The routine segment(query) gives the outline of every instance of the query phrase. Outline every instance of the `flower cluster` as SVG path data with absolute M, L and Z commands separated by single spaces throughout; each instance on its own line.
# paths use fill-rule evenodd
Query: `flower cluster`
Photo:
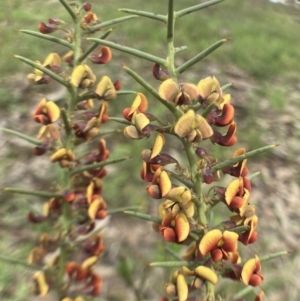
M 37 66 L 33 73 L 28 75 L 29 81 L 34 84 L 46 84 L 53 79 L 59 81 L 73 92 L 71 102 L 65 104 L 61 107 L 53 101 L 43 98 L 33 111 L 33 120 L 42 125 L 37 136 L 38 144 L 34 150 L 34 154 L 40 156 L 49 153 L 49 160 L 54 164 L 58 163 L 65 175 L 64 183 L 58 183 L 56 191 L 50 199 L 44 204 L 42 213 L 32 212 L 28 213 L 28 220 L 33 223 L 49 222 L 53 230 L 42 234 L 37 245 L 29 254 L 28 263 L 40 267 L 41 271 L 36 272 L 33 277 L 34 283 L 34 291 L 41 296 L 45 296 L 51 288 L 56 289 L 62 301 L 83 301 L 82 295 L 98 296 L 101 290 L 102 280 L 93 267 L 103 255 L 104 249 L 101 227 L 101 220 L 105 219 L 108 213 L 108 206 L 102 195 L 103 189 L 103 179 L 107 173 L 105 166 L 110 154 L 106 146 L 106 141 L 100 138 L 100 126 L 108 120 L 108 102 L 117 97 L 117 92 L 120 88 L 120 82 L 112 83 L 111 79 L 105 75 L 97 82 L 97 78 L 89 65 L 76 56 L 74 51 L 70 51 L 61 58 L 57 53 L 50 53 L 43 63 L 36 62 Z M 75 43 L 74 33 L 64 21 L 49 19 L 49 24 L 40 23 L 39 31 L 44 34 L 48 34 L 60 29 L 68 33 L 65 37 L 68 42 Z M 91 6 L 86 3 L 81 8 L 77 7 L 79 13 L 83 11 L 89 11 L 80 21 L 80 25 L 84 31 L 100 22 L 95 14 L 90 12 Z M 90 61 L 95 64 L 107 64 L 112 58 L 110 47 L 101 47 L 98 52 L 89 54 Z M 86 154 L 82 155 L 81 151 L 77 151 L 77 146 L 91 141 L 98 140 L 97 149 L 93 150 L 89 149 Z M 62 65 L 65 61 L 70 66 L 64 69 Z
M 238 141 L 235 135 L 234 109 L 230 102 L 230 94 L 224 94 L 216 78 L 212 76 L 200 81 L 197 85 L 188 83 L 178 84 L 174 79 L 168 78 L 165 71 L 163 81 L 159 88 L 158 93 L 162 100 L 173 104 L 181 114 L 176 116 L 173 124 L 163 125 L 160 121 L 158 125 L 151 124 L 159 119 L 147 112 L 148 108 L 148 100 L 143 94 L 138 93 L 131 107 L 124 110 L 123 117 L 132 123 L 124 129 L 125 136 L 132 139 L 141 139 L 149 136 L 154 132 L 158 132 L 151 149 L 144 149 L 142 153 L 143 165 L 140 175 L 143 180 L 149 183 L 146 189 L 150 197 L 163 200 L 158 209 L 158 218 L 160 222 L 155 221 L 153 227 L 166 241 L 186 245 L 190 245 L 183 255 L 184 260 L 195 262 L 195 268 L 191 270 L 186 267 L 176 271 L 171 278 L 171 282 L 166 285 L 167 294 L 180 300 L 188 300 L 188 294 L 193 291 L 198 290 L 198 296 L 206 294 L 202 284 L 215 285 L 218 281 L 218 275 L 240 281 L 247 285 L 258 286 L 263 279 L 259 258 L 250 259 L 243 264 L 238 251 L 238 240 L 245 245 L 255 242 L 257 236 L 256 227 L 258 219 L 255 213 L 255 207 L 250 203 L 251 183 L 247 176 L 249 171 L 246 165 L 247 160 L 239 158 L 246 154 L 245 150 L 241 148 L 236 150 L 233 155 L 232 160 L 238 159 L 235 163 L 227 165 L 221 169 L 223 173 L 237 178 L 226 187 L 217 186 L 213 183 L 220 181 L 220 169 L 216 168 L 218 160 L 212 157 L 199 145 L 203 140 L 210 139 L 212 143 L 227 147 L 233 145 Z M 194 162 L 194 166 L 189 169 L 183 168 L 175 158 L 166 153 L 161 153 L 166 140 L 164 132 L 178 137 L 183 143 L 190 162 Z M 209 226 L 204 217 L 211 206 L 220 202 L 224 203 L 228 209 L 236 214 L 218 225 Z M 205 194 L 200 187 L 206 184 L 214 185 Z M 216 127 L 227 127 L 227 131 L 222 135 Z M 175 170 L 167 167 L 171 164 L 175 165 Z M 202 114 L 195 112 L 201 109 L 204 110 Z M 160 72 L 154 68 L 154 73 Z

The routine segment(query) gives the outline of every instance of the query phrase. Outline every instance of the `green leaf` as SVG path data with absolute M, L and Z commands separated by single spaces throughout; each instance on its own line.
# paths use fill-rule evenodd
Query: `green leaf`
M 260 175 L 262 173 L 258 172 L 254 172 L 256 173 L 253 173 L 249 175 L 247 175 L 247 177 L 250 181 L 251 180 L 256 177 Z
M 222 89 L 220 90 L 224 91 L 232 86 L 232 83 L 227 83 L 229 84 L 226 84 L 220 88 Z
M 103 167 L 107 165 L 118 163 L 127 160 L 131 158 L 127 157 L 123 157 L 123 158 L 108 160 L 102 162 L 90 164 L 89 165 L 85 165 L 76 169 L 72 170 L 70 173 L 71 176 L 76 175 L 74 174 L 80 173 L 84 171 L 86 171 Z
M 265 152 L 270 150 L 278 146 L 279 145 L 269 145 L 249 152 L 244 154 L 230 159 L 217 164 L 212 167 L 211 170 L 213 173 L 224 168 L 225 167 L 232 165 L 239 162 L 243 160 L 254 156 Z
M 203 59 L 214 51 L 222 45 L 228 41 L 228 39 L 223 39 L 219 41 L 218 41 L 194 57 L 186 62 L 182 65 L 176 69 L 176 73 L 179 74 L 183 73 L 185 71 L 192 66 L 198 62 Z
M 93 26 L 89 29 L 86 29 L 90 32 L 94 32 L 100 29 L 107 27 L 109 27 L 118 23 L 120 23 L 134 18 L 139 17 L 135 15 L 133 16 L 129 16 L 118 18 L 108 21 L 101 23 L 97 25 Z
M 279 252 L 273 253 L 260 257 L 259 258 L 261 262 L 268 261 L 284 255 L 287 255 L 293 252 L 289 251 L 281 251 Z
M 87 58 L 89 54 L 93 52 L 97 47 L 98 45 L 98 43 L 95 43 L 89 47 L 85 52 L 85 53 L 81 55 L 78 59 L 78 63 L 80 63 Z M 113 31 L 112 27 L 111 29 L 107 30 L 104 34 L 100 36 L 100 39 L 104 39 L 108 37 L 111 33 Z
M 124 213 L 124 211 L 139 210 L 142 208 L 139 206 L 129 206 L 127 207 L 122 207 L 114 209 L 111 209 L 106 212 L 109 214 L 109 215 L 121 213 Z
M 119 9 L 117 10 L 119 11 L 136 15 L 152 19 L 166 23 L 166 16 L 150 12 L 137 10 L 124 8 Z
M 119 90 L 121 91 L 117 91 L 117 95 L 121 95 L 119 96 L 124 95 L 137 94 L 138 92 L 137 91 L 125 90 Z
M 24 134 L 20 132 L 13 130 L 4 128 L 0 128 L 0 130 L 4 131 L 5 132 L 16 136 L 24 140 L 37 146 L 41 146 L 42 144 L 42 142 L 30 136 Z
M 70 15 L 72 18 L 74 22 L 77 18 L 75 13 L 69 4 L 64 0 L 59 0 L 62 5 L 63 5 Z
M 36 196 L 48 198 L 62 198 L 62 195 L 50 192 L 41 191 L 22 189 L 24 188 L 9 187 L 7 187 L 2 190 L 5 192 L 15 193 L 19 194 Z
M 127 120 L 123 118 L 113 117 L 109 117 L 108 119 L 119 123 L 127 125 L 132 125 L 130 124 L 132 123 Z
M 38 64 L 35 62 L 24 57 L 16 55 L 14 55 L 14 57 L 39 70 L 48 75 L 53 79 L 60 83 L 62 85 L 66 87 L 69 87 L 69 83 L 55 73 L 39 64 Z
M 168 267 L 172 268 L 173 267 L 191 266 L 195 266 L 198 264 L 194 261 L 166 261 L 162 262 L 155 262 L 149 263 L 149 266 L 152 267 Z M 202 265 L 202 262 L 201 263 Z
M 197 11 L 205 8 L 219 3 L 225 0 L 211 0 L 213 1 L 208 1 L 191 7 L 181 10 L 175 13 L 176 18 L 179 18 L 186 15 Z
M 148 220 L 146 221 L 151 221 L 156 223 L 161 224 L 162 220 L 163 219 L 158 218 L 158 217 L 147 214 L 142 213 L 134 211 L 124 211 L 124 213 L 129 215 L 137 217 L 141 219 Z
M 58 38 L 50 35 L 44 34 L 43 34 L 39 32 L 28 30 L 20 30 L 20 32 L 36 37 L 47 40 L 51 42 L 59 44 L 67 47 L 71 49 L 73 49 L 73 48 L 72 44 L 67 41 L 63 39 Z
M 19 265 L 32 270 L 41 270 L 42 268 L 42 267 L 34 265 L 29 264 L 25 262 L 14 259 L 12 259 L 8 257 L 0 255 L 0 261 L 4 261 L 2 262 L 14 265 Z
M 165 66 L 165 60 L 161 58 L 150 54 L 145 52 L 140 51 L 130 47 L 125 46 L 101 39 L 93 38 L 87 38 L 87 40 L 92 41 L 99 44 L 110 47 L 112 48 L 120 51 L 126 53 L 136 56 L 158 64 L 162 66 Z

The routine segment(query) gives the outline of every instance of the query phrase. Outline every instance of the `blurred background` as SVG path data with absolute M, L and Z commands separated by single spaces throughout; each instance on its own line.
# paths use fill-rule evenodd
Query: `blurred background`
M 239 141 L 237 145 L 225 151 L 215 146 L 209 150 L 221 160 L 231 155 L 236 148 L 243 146 L 249 151 L 268 144 L 281 144 L 273 151 L 247 161 L 251 172 L 261 171 L 261 175 L 253 180 L 253 190 L 251 201 L 255 205 L 259 221 L 259 241 L 243 250 L 243 256 L 250 259 L 254 254 L 263 255 L 284 250 L 294 251 L 289 255 L 263 264 L 264 281 L 261 287 L 270 301 L 285 300 L 296 301 L 300 295 L 299 229 L 300 169 L 300 152 L 299 148 L 300 130 L 300 50 L 300 5 L 295 1 L 273 0 L 227 0 L 220 4 L 184 17 L 176 23 L 175 46 L 187 45 L 189 49 L 177 55 L 177 65 L 181 64 L 220 39 L 231 38 L 229 42 L 181 76 L 179 81 L 196 83 L 207 76 L 216 76 L 222 85 L 230 82 L 234 85 L 228 90 L 232 95 L 232 102 L 236 109 L 237 134 Z M 37 30 L 39 22 L 47 22 L 48 18 L 59 18 L 69 22 L 68 16 L 57 0 L 7 0 L 2 2 L 0 13 L 0 108 L 1 112 L 0 127 L 5 127 L 36 135 L 39 127 L 32 122 L 32 110 L 42 97 L 57 101 L 63 98 L 65 91 L 55 83 L 44 86 L 29 86 L 26 74 L 33 72 L 31 68 L 13 58 L 15 54 L 42 61 L 51 52 L 66 53 L 63 48 L 18 32 L 19 29 Z M 151 224 L 121 215 L 111 216 L 105 234 L 106 253 L 98 269 L 104 279 L 102 300 L 138 300 L 158 300 L 164 293 L 163 284 L 168 278 L 171 271 L 157 268 L 149 270 L 143 268 L 148 262 L 169 259 L 162 238 L 152 231 Z M 140 153 L 143 148 L 151 148 L 153 137 L 146 141 L 129 141 L 120 134 L 111 139 L 107 138 L 112 157 L 129 156 L 134 158 L 120 165 L 126 173 L 117 172 L 118 165 L 110 169 L 110 176 L 105 178 L 104 195 L 111 209 L 131 205 L 141 205 L 145 211 L 155 213 L 158 203 L 148 198 L 144 189 L 146 185 L 140 180 L 139 173 L 141 165 Z M 0 132 L 0 187 L 11 186 L 49 190 L 56 185 L 46 157 L 32 157 L 32 146 Z M 28 223 L 26 218 L 28 210 L 41 208 L 41 199 L 30 197 L 23 197 L 1 193 L 0 212 L 0 254 L 25 262 L 29 252 L 38 240 L 37 229 Z M 166 56 L 166 26 L 149 19 L 138 18 L 116 26 L 109 40 L 163 57 Z M 140 74 L 157 88 L 159 84 L 152 76 L 152 63 L 113 50 L 113 60 L 106 66 L 94 67 L 95 72 L 100 76 L 107 74 L 114 80 L 120 79 L 123 89 L 141 91 L 147 95 L 150 103 L 149 112 L 163 116 L 163 112 L 153 99 L 120 68 L 120 64 L 125 64 Z M 39 300 L 39 297 L 28 297 L 31 271 L 24 267 L 0 261 L 0 300 L 11 301 Z M 90 1 L 94 11 L 103 22 L 124 15 L 116 10 L 125 7 L 166 14 L 168 1 L 112 0 L 108 1 Z M 132 104 L 133 97 L 120 97 L 110 107 L 110 115 L 121 116 L 123 108 Z M 244 286 L 238 285 L 233 288 L 226 281 L 218 289 L 228 299 Z M 174 5 L 176 10 L 203 2 L 198 0 L 177 0 Z M 180 147 L 174 146 L 166 150 L 180 157 Z M 254 293 L 250 292 L 246 297 L 254 301 Z M 56 300 L 50 294 L 45 300 Z M 108 127 L 121 128 L 116 123 Z M 222 221 L 222 209 L 219 214 Z M 45 231 L 42 226 L 38 231 Z

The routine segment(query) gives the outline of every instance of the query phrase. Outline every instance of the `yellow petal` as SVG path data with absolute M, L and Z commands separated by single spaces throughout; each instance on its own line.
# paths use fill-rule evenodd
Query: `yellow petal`
M 187 300 L 188 296 L 188 286 L 183 275 L 181 274 L 180 273 L 177 277 L 176 282 L 177 291 L 178 299 L 179 301 L 183 301 Z
M 238 179 L 233 181 L 232 181 L 227 188 L 225 194 L 225 198 L 227 205 L 230 205 L 231 202 L 234 197 L 238 193 L 240 186 L 240 180 Z
M 206 99 L 211 93 L 212 92 L 213 80 L 211 77 L 208 77 L 204 79 L 199 81 L 198 85 L 197 85 L 200 96 L 204 99 Z
M 248 285 L 251 277 L 256 270 L 257 272 L 258 267 L 257 264 L 259 263 L 260 266 L 260 263 L 258 258 L 256 255 L 256 257 L 249 260 L 244 264 L 241 275 L 242 280 L 244 283 L 244 284 Z
M 197 114 L 195 120 L 196 118 L 195 126 L 196 124 L 195 129 L 196 127 L 199 131 L 200 130 L 203 140 L 204 139 L 211 137 L 213 135 L 213 131 L 211 127 L 208 123 L 206 119 L 200 115 Z
M 204 235 L 200 242 L 199 246 L 199 250 L 201 254 L 205 256 L 207 254 L 211 251 L 217 248 L 219 242 L 222 238 L 222 232 L 218 229 L 213 229 L 215 230 L 211 230 Z
M 112 100 L 116 98 L 117 96 L 116 90 L 111 80 L 108 76 L 103 76 L 97 86 L 95 92 L 100 99 L 108 100 Z
M 34 274 L 33 278 L 36 282 L 38 287 L 38 290 L 40 297 L 43 297 L 48 293 L 49 289 L 49 285 L 47 284 L 44 272 L 39 271 Z
M 176 97 L 180 92 L 179 86 L 178 86 L 177 82 L 172 79 L 167 79 L 160 85 L 159 90 L 159 96 L 163 99 L 172 102 L 176 99 Z
M 224 244 L 223 242 L 222 248 L 227 252 L 233 252 L 237 251 L 238 245 L 238 239 L 239 235 L 237 233 L 230 231 L 225 230 L 223 234 L 223 238 Z
M 62 148 L 60 149 L 53 154 L 50 158 L 51 163 L 52 162 L 56 162 L 62 159 L 63 159 L 63 157 L 67 154 L 67 150 L 64 148 Z
M 182 116 L 180 118 L 177 122 L 175 126 L 174 131 L 177 135 L 181 137 L 185 137 L 192 132 L 193 128 L 193 124 L 195 117 L 195 112 L 192 110 L 190 110 Z
M 182 273 L 186 276 L 191 276 L 195 275 L 194 271 L 190 270 L 188 267 L 184 266 L 182 268 Z
M 246 189 L 244 189 L 245 192 L 243 198 L 243 204 L 239 209 L 239 213 L 241 217 L 243 217 L 245 213 L 249 203 L 250 196 L 250 192 Z
M 102 202 L 102 200 L 98 198 L 99 199 L 94 200 L 89 206 L 88 211 L 88 215 L 93 221 L 96 217 L 96 215 L 98 211 L 99 207 Z
M 132 125 L 125 127 L 123 131 L 123 133 L 125 136 L 125 137 L 133 139 L 141 139 L 145 136 L 143 135 L 137 131 L 136 127 Z
M 73 71 L 72 73 L 70 83 L 74 86 L 78 88 L 84 78 L 87 76 L 87 73 L 85 69 L 84 65 L 78 65 Z
M 141 93 L 137 93 L 137 95 L 135 99 L 132 104 L 130 111 L 128 115 L 130 115 L 134 113 L 136 111 L 141 112 L 145 112 L 148 108 L 148 103 L 147 99 L 145 95 Z
M 175 231 L 178 238 L 178 242 L 182 242 L 183 241 L 188 237 L 190 230 L 190 226 L 188 220 L 186 216 L 183 212 L 181 212 L 177 214 L 175 220 Z
M 47 114 L 51 122 L 52 123 L 53 123 L 59 119 L 60 115 L 60 110 L 58 106 L 53 102 L 52 101 L 48 101 L 46 104 L 47 112 Z
M 60 66 L 61 64 L 61 60 L 60 56 L 56 53 L 50 53 L 46 58 L 43 63 L 43 66 Z
M 133 116 L 135 117 L 133 118 L 132 122 L 136 127 L 138 130 L 138 131 L 142 132 L 142 131 L 150 122 L 150 121 L 146 116 L 146 115 L 142 113 L 139 113 Z
M 162 197 L 165 197 L 169 192 L 171 190 L 172 184 L 168 175 L 165 171 L 162 171 L 160 175 L 159 181 L 159 185 L 162 193 Z
M 150 159 L 154 158 L 155 157 L 160 153 L 165 142 L 165 139 L 163 134 L 159 133 L 156 138 L 153 146 L 151 155 Z
M 81 267 L 85 269 L 89 269 L 92 266 L 97 262 L 98 258 L 97 256 L 93 256 L 88 258 L 82 263 Z
M 211 269 L 209 267 L 203 266 L 199 266 L 194 270 L 196 275 L 200 278 L 204 280 L 206 280 L 212 283 L 213 284 L 217 284 L 218 280 L 217 274 Z

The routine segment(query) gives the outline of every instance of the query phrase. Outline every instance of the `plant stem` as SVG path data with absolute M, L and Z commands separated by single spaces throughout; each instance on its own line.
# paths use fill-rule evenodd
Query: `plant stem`
M 198 222 L 205 228 L 207 228 L 208 224 L 206 213 L 207 210 L 206 205 L 203 199 L 202 186 L 201 176 L 199 175 L 197 167 L 197 162 L 195 152 L 192 143 L 188 142 L 185 138 L 182 138 L 181 140 L 184 146 L 185 150 L 189 163 L 191 175 L 191 177 L 193 184 L 193 189 L 195 193 L 197 196 L 197 200 L 195 203 L 195 205 L 197 209 L 198 218 Z
M 168 55 L 166 61 L 166 66 L 169 73 L 171 77 L 175 80 L 177 80 L 177 74 L 175 71 L 175 57 L 174 36 L 174 29 L 175 25 L 174 10 L 174 2 L 173 0 L 169 0 L 168 10 L 167 31 L 167 43 Z

